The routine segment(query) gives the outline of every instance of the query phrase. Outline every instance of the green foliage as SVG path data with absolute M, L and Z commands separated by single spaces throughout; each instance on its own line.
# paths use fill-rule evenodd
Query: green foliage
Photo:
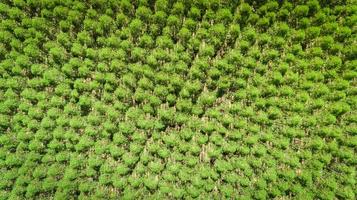
M 190 1 L 145 0 L 133 1 L 112 1 L 96 0 L 84 1 L 15 0 L 0 2 L 0 173 L 0 199 L 242 199 L 356 199 L 356 136 L 357 138 L 356 97 L 356 8 L 352 1 L 230 1 L 212 0 Z

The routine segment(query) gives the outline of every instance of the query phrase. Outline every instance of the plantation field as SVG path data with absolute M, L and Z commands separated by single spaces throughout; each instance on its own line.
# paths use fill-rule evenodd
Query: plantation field
M 0 200 L 35 199 L 84 199 L 263 199 L 332 200 L 341 199 L 356 200 L 357 193 L 357 2 L 353 0 L 255 0 L 0 0 Z

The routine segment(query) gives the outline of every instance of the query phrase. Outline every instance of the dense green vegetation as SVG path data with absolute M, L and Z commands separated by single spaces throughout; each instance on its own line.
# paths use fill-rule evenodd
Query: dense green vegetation
M 357 4 L 352 0 L 253 1 L 245 0 L 132 0 L 1 0 L 0 8 L 0 199 L 189 199 L 193 198 L 210 199 L 357 199 L 357 89 L 356 85 L 357 67 Z

